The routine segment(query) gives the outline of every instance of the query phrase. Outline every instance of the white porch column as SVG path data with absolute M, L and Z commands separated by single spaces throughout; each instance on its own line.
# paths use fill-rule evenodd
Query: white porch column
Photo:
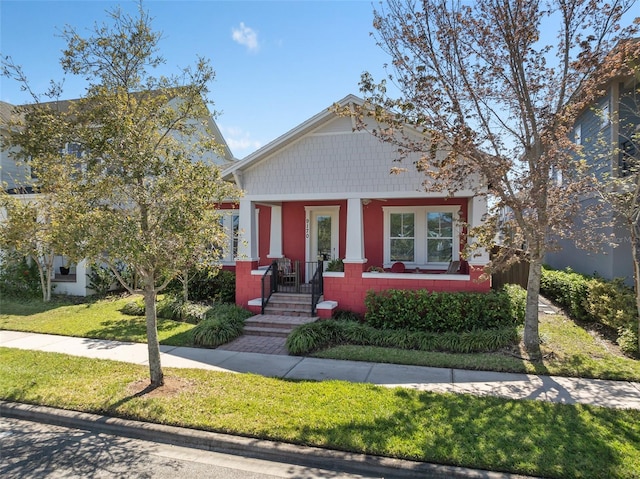
M 267 257 L 273 259 L 283 258 L 282 243 L 282 207 L 279 205 L 272 205 L 271 208 L 270 241 L 270 248 Z
M 347 220 L 346 243 L 346 251 L 344 263 L 364 263 L 367 261 L 364 257 L 364 245 L 363 216 L 362 203 L 360 198 L 349 198 L 347 201 Z
M 487 212 L 487 200 L 486 196 L 475 196 L 469 199 L 468 204 L 468 217 L 467 222 L 470 228 L 481 225 L 484 221 L 483 219 Z M 489 263 L 490 260 L 488 251 L 484 248 L 479 248 L 472 251 L 471 256 L 468 260 L 469 265 L 474 265 L 483 266 Z M 475 241 L 475 237 L 468 236 L 468 244 L 472 245 Z
M 238 253 L 237 261 L 255 261 L 259 260 L 257 250 L 258 246 L 257 242 L 256 212 L 255 204 L 251 201 L 247 199 L 241 199 L 239 203 L 239 230 Z

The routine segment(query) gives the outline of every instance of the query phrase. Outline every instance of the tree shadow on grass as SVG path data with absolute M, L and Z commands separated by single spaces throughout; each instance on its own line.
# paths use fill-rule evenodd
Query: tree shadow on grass
M 637 423 L 640 418 L 639 411 L 617 411 L 601 408 L 526 401 L 511 401 L 490 397 L 477 398 L 465 395 L 418 393 L 398 389 L 395 393 L 399 406 L 393 409 L 397 412 L 370 420 L 359 420 L 355 414 L 349 423 L 340 423 L 319 427 L 306 426 L 300 430 L 298 440 L 303 443 L 316 444 L 322 439 L 326 446 L 353 451 L 365 449 L 366 453 L 377 455 L 394 455 L 402 458 L 441 464 L 552 477 L 585 477 L 596 478 L 635 477 L 640 471 L 633 469 L 629 459 L 640 450 L 640 428 Z
M 135 316 L 103 321 L 100 327 L 86 333 L 87 337 L 120 341 L 137 342 L 146 342 L 147 338 L 146 333 L 146 325 L 145 318 L 141 316 Z M 170 320 L 159 319 L 157 325 L 159 335 L 164 338 L 159 342 L 164 345 L 181 346 L 192 346 L 192 339 L 190 330 L 184 331 L 184 323 Z M 172 330 L 176 332 L 171 334 Z

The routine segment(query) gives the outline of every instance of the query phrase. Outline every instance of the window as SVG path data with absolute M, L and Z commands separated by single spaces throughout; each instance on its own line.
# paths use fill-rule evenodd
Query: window
M 581 145 L 582 143 L 582 131 L 581 124 L 576 124 L 573 130 L 573 142 L 577 145 Z
M 449 262 L 453 260 L 453 247 L 454 243 L 453 230 L 453 212 L 427 212 L 427 263 L 438 263 Z
M 222 227 L 225 234 L 225 243 L 223 246 L 220 260 L 226 264 L 233 263 L 238 253 L 239 214 L 237 210 L 221 210 L 220 224 Z
M 399 261 L 404 262 L 414 262 L 415 240 L 415 217 L 414 213 L 390 213 L 390 261 L 395 262 Z
M 383 207 L 384 215 L 384 263 L 388 266 L 399 261 L 409 265 L 438 269 L 445 267 L 451 262 L 459 259 L 459 228 L 456 223 L 459 216 L 459 206 L 424 206 L 422 207 Z
M 610 111 L 609 100 L 607 99 L 604 103 L 600 105 L 598 110 L 598 114 L 600 118 L 600 127 L 603 128 L 609 125 L 610 119 Z

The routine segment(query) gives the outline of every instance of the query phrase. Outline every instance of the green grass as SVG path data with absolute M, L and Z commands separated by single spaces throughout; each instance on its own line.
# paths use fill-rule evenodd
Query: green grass
M 640 478 L 640 411 L 616 410 L 580 405 L 573 406 L 533 401 L 512 401 L 498 398 L 422 392 L 335 381 L 319 382 L 281 380 L 248 374 L 233 374 L 199 370 L 165 369 L 166 377 L 183 384 L 180 390 L 167 398 L 136 394 L 129 386 L 138 381 L 148 381 L 148 369 L 142 366 L 49 353 L 0 348 L 0 397 L 6 400 L 40 404 L 120 417 L 356 452 L 460 466 L 556 478 Z
M 459 354 L 413 351 L 399 349 L 345 345 L 331 348 L 314 354 L 315 357 L 337 359 L 345 359 L 389 363 L 452 368 L 542 374 L 563 376 L 621 380 L 640 381 L 640 361 L 624 356 L 608 343 L 597 336 L 591 334 L 571 320 L 562 315 L 541 316 L 540 325 L 540 333 L 543 341 L 542 348 L 545 357 L 542 363 L 534 363 L 522 359 L 522 351 L 501 351 L 493 353 Z
M 489 353 L 463 354 L 411 351 L 389 348 L 350 346 L 340 346 L 316 353 L 317 357 L 440 367 L 532 373 L 607 379 L 640 381 L 640 361 L 625 357 L 598 338 L 562 315 L 541 315 L 540 329 L 545 357 L 543 364 L 535 364 L 516 357 L 520 351 Z M 70 304 L 68 299 L 63 298 L 48 304 L 37 301 L 26 302 L 4 299 L 0 303 L 0 329 L 14 330 L 94 338 L 139 342 L 146 342 L 146 333 L 144 317 L 123 315 L 119 310 L 133 298 L 126 297 L 100 300 L 84 304 Z M 159 339 L 162 344 L 181 346 L 192 346 L 191 331 L 195 325 L 158 318 Z
M 49 303 L 38 301 L 23 302 L 4 298 L 0 304 L 0 329 L 23 331 L 81 337 L 138 342 L 146 342 L 146 329 L 144 316 L 128 316 L 119 311 L 125 304 L 131 301 L 132 297 L 106 299 L 80 304 L 71 304 L 63 298 Z M 178 346 L 191 346 L 190 331 L 195 325 L 158 318 L 158 329 L 159 339 L 162 344 Z

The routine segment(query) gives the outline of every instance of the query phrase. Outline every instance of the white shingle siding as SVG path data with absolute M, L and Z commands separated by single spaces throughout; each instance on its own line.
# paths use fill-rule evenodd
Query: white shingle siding
M 301 139 L 264 161 L 245 171 L 244 178 L 244 188 L 253 195 L 330 193 L 354 191 L 369 191 L 390 192 L 413 191 L 420 189 L 424 176 L 415 170 L 410 161 L 402 165 L 393 161 L 397 154 L 393 146 L 384 144 L 367 132 L 350 132 L 351 126 L 349 121 L 349 131 L 327 134 L 324 129 Z M 408 171 L 399 175 L 390 175 L 390 169 L 395 166 L 406 166 Z

